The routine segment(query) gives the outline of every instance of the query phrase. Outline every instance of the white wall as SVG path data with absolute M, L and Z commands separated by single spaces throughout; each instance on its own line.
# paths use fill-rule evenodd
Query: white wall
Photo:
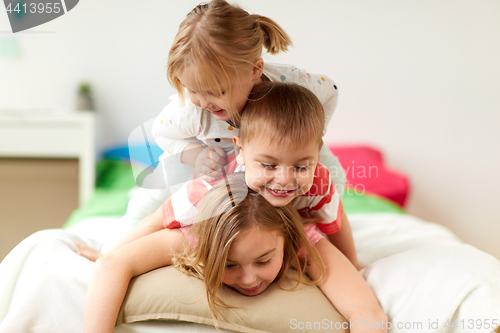
M 295 64 L 312 72 L 324 73 L 336 80 L 340 93 L 340 102 L 327 134 L 327 141 L 337 143 L 370 143 L 383 149 L 391 166 L 409 174 L 412 181 L 412 194 L 409 201 L 409 212 L 430 221 L 434 221 L 451 228 L 464 240 L 500 258 L 500 207 L 498 199 L 500 160 L 500 3 L 496 0 L 356 0 L 239 0 L 239 4 L 247 10 L 274 18 L 291 35 L 295 46 L 289 53 L 268 59 Z M 101 148 L 125 142 L 130 131 L 159 112 L 173 91 L 165 78 L 166 57 L 180 21 L 199 0 L 165 1 L 82 0 L 72 11 L 56 20 L 22 33 L 12 36 L 5 11 L 0 10 L 0 45 L 17 41 L 22 55 L 16 59 L 0 58 L 0 109 L 15 108 L 54 107 L 69 113 L 75 103 L 74 92 L 80 79 L 89 80 L 95 88 L 99 118 L 99 144 Z

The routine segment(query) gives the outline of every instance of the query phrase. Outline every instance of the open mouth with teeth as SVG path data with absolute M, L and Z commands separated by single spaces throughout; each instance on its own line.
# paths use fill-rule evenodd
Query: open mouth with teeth
M 295 189 L 291 190 L 277 190 L 269 188 L 266 188 L 267 191 L 272 195 L 276 197 L 286 197 L 291 195 L 297 191 Z

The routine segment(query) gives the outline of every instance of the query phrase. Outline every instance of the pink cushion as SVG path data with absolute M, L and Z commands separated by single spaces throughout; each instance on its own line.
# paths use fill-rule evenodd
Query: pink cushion
M 346 173 L 347 182 L 347 186 L 354 187 L 359 192 L 364 191 L 384 197 L 404 207 L 409 191 L 409 181 L 407 176 L 399 172 L 388 169 L 384 163 L 382 154 L 378 149 L 368 146 L 358 145 L 360 146 L 341 146 L 329 145 L 330 150 L 338 157 L 341 164 Z

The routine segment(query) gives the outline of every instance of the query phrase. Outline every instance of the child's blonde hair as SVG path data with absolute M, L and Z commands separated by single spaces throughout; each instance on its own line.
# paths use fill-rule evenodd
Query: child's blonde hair
M 230 307 L 217 296 L 217 292 L 221 288 L 229 250 L 235 238 L 250 227 L 255 226 L 268 230 L 277 230 L 284 236 L 284 248 L 283 263 L 280 271 L 275 280 L 278 284 L 292 267 L 299 272 L 297 284 L 289 290 L 295 289 L 300 283 L 319 283 L 324 271 L 323 263 L 316 249 L 310 245 L 304 230 L 304 226 L 296 209 L 290 204 L 283 207 L 274 207 L 259 194 L 250 190 L 245 182 L 244 173 L 235 173 L 216 185 L 204 196 L 198 208 L 199 214 L 198 223 L 194 224 L 190 231 L 197 243 L 193 249 L 188 249 L 184 254 L 174 258 L 174 265 L 186 274 L 194 276 L 204 280 L 210 310 L 213 320 L 225 318 L 217 307 Z M 303 281 L 302 275 L 309 260 L 316 264 L 321 277 L 311 282 Z M 305 249 L 307 255 L 305 260 L 299 260 L 298 254 L 300 249 Z
M 223 0 L 214 0 L 208 3 L 199 5 L 190 12 L 181 24 L 168 57 L 167 74 L 168 80 L 176 89 L 183 100 L 185 96 L 183 87 L 178 77 L 189 67 L 194 68 L 197 74 L 198 88 L 203 92 L 210 92 L 219 98 L 225 90 L 231 104 L 228 110 L 232 120 L 236 122 L 238 118 L 237 110 L 232 102 L 232 88 L 230 76 L 237 76 L 240 69 L 254 65 L 255 61 L 261 57 L 263 46 L 269 53 L 274 54 L 287 50 L 291 43 L 290 38 L 277 23 L 266 17 L 254 14 L 252 15 L 240 8 L 230 4 Z
M 240 139 L 243 144 L 256 137 L 264 138 L 283 146 L 289 146 L 293 147 L 303 143 L 316 142 L 321 148 L 323 132 L 325 124 L 325 113 L 322 105 L 318 98 L 308 89 L 297 84 L 276 82 L 263 82 L 254 86 L 249 97 L 249 101 L 241 114 L 241 118 L 239 134 Z

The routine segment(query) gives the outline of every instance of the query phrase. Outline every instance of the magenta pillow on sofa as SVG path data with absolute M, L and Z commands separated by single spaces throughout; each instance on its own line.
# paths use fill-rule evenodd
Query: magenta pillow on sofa
M 347 186 L 356 187 L 359 189 L 360 185 L 366 192 L 378 195 L 388 199 L 396 203 L 402 207 L 404 207 L 409 191 L 409 181 L 407 176 L 399 172 L 389 169 L 384 163 L 382 153 L 377 149 L 366 145 L 348 146 L 343 146 L 329 145 L 329 148 L 335 156 L 337 156 L 343 168 L 346 172 Z

